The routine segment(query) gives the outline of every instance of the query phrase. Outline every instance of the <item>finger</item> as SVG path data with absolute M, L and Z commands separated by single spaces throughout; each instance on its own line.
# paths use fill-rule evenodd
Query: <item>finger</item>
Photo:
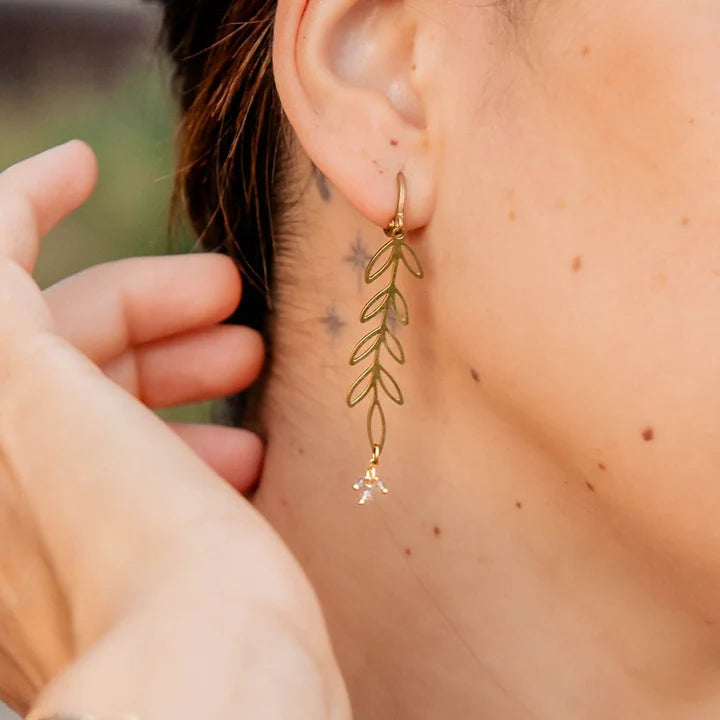
M 258 436 L 247 430 L 212 425 L 169 423 L 170 427 L 182 438 L 189 447 L 223 478 L 240 492 L 245 493 L 258 482 L 262 465 L 263 451 L 262 442 Z
M 92 150 L 81 141 L 71 141 L 16 164 L 0 174 L 0 254 L 10 257 L 28 271 L 32 270 L 37 256 L 39 239 L 67 215 L 86 201 L 95 185 L 97 176 L 97 162 Z
M 220 254 L 201 253 L 189 255 L 131 258 L 96 266 L 53 285 L 45 291 L 45 297 L 55 320 L 57 332 L 97 363 L 101 365 L 134 346 L 216 323 L 228 317 L 239 304 L 241 284 L 239 274 L 232 260 Z
M 247 388 L 257 377 L 263 364 L 264 354 L 262 339 L 256 331 L 243 326 L 219 325 L 137 347 L 126 352 L 103 367 L 105 374 L 149 407 L 160 408 L 192 403 L 233 394 Z

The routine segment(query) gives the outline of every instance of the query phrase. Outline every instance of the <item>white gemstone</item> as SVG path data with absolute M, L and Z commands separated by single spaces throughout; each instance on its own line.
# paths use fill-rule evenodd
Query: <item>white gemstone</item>
M 372 500 L 373 500 L 373 493 L 371 488 L 367 488 L 363 490 L 359 503 L 359 504 L 363 505 Z
M 363 477 L 357 479 L 353 485 L 353 489 L 360 493 L 359 504 L 363 505 L 373 500 L 376 493 L 386 494 L 389 492 L 377 475 L 376 468 L 371 465 Z

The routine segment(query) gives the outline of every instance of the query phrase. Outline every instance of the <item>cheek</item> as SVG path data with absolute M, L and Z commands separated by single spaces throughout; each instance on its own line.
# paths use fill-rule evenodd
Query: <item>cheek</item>
M 447 173 L 475 189 L 478 211 L 457 234 L 473 242 L 449 241 L 436 260 L 454 280 L 437 298 L 460 323 L 449 340 L 468 363 L 483 370 L 489 397 L 529 426 L 595 485 L 598 498 L 628 532 L 677 552 L 706 570 L 715 566 L 720 546 L 720 484 L 717 479 L 720 457 L 720 77 L 720 45 L 712 38 L 720 33 L 720 3 L 710 3 L 688 24 L 688 9 L 661 2 L 650 7 L 612 10 L 616 3 L 610 0 L 582 27 L 563 37 L 546 30 L 540 17 L 535 45 L 551 37 L 536 62 L 495 76 L 497 104 L 483 102 L 483 117 L 458 132 Z M 499 91 L 510 81 L 515 89 L 511 94 Z M 447 198 L 448 215 L 455 203 Z
M 627 4 L 609 0 L 607 6 L 584 10 L 570 33 L 550 32 L 539 19 L 537 43 L 543 43 L 530 75 L 543 79 L 532 101 L 532 111 L 549 120 L 546 139 L 553 147 L 567 148 L 583 160 L 588 183 L 596 191 L 630 193 L 636 209 L 646 208 L 656 215 L 664 203 L 684 203 L 703 187 L 702 180 L 718 180 L 717 170 L 709 177 L 708 154 L 720 150 L 719 122 L 720 92 L 718 69 L 720 65 L 720 4 L 713 0 L 704 4 L 717 6 L 712 11 L 687 8 L 666 2 Z

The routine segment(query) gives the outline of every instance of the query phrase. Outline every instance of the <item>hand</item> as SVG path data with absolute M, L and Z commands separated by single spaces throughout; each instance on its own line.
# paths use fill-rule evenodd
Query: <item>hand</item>
M 244 390 L 257 378 L 264 360 L 260 335 L 249 328 L 217 324 L 231 314 L 240 300 L 240 279 L 233 262 L 224 255 L 196 254 L 161 257 L 135 258 L 99 265 L 72 276 L 47 289 L 44 294 L 57 332 L 102 369 L 106 375 L 149 407 L 155 409 L 218 398 Z M 172 429 L 220 475 L 241 492 L 248 491 L 258 478 L 263 453 L 258 437 L 246 430 L 201 424 L 170 423 Z
M 299 566 L 267 523 L 152 412 L 103 374 L 93 362 L 57 332 L 63 324 L 30 276 L 40 235 L 87 198 L 95 179 L 94 157 L 82 143 L 71 143 L 20 164 L 0 177 L 0 514 L 0 690 L 22 712 L 32 703 L 31 720 L 45 716 L 132 713 L 146 720 L 213 718 L 347 720 L 351 713 L 315 596 Z

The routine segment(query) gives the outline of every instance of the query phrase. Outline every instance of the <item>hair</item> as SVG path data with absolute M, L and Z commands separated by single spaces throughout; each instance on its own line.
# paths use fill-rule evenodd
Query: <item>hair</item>
M 277 218 L 283 213 L 284 162 L 290 142 L 273 78 L 271 58 L 275 3 L 269 0 L 159 0 L 163 7 L 163 43 L 174 64 L 173 85 L 182 111 L 173 210 L 185 214 L 198 238 L 198 246 L 204 250 L 225 253 L 235 261 L 245 279 L 241 303 L 228 322 L 246 325 L 261 331 L 268 342 L 268 316 L 271 306 Z M 247 410 L 248 397 L 242 394 L 230 402 L 231 422 L 240 425 Z

